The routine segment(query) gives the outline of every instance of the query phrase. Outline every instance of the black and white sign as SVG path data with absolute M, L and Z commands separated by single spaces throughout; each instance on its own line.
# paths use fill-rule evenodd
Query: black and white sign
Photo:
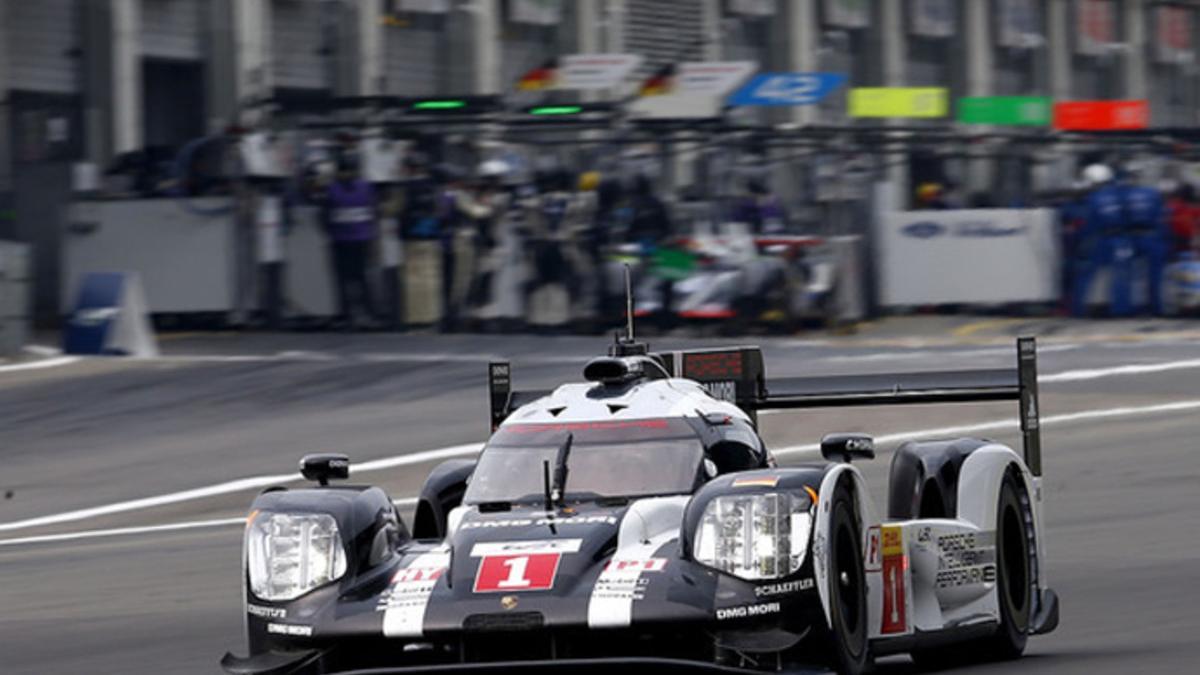
M 1047 209 L 976 209 L 972 210 L 891 212 L 881 214 L 877 223 L 879 247 L 876 252 L 880 301 L 887 306 L 905 306 L 960 303 L 969 304 L 1000 304 L 1018 302 L 1052 302 L 1059 298 L 1060 245 L 1055 232 L 1055 211 Z

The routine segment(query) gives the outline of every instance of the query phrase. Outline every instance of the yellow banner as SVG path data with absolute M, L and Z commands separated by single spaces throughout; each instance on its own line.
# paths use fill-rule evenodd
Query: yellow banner
M 949 111 L 948 89 L 935 87 L 910 88 L 869 87 L 851 89 L 849 93 L 849 112 L 851 117 L 860 118 L 937 118 L 947 116 Z

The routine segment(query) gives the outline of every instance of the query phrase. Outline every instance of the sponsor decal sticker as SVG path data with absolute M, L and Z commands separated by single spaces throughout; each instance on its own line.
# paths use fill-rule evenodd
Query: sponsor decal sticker
M 270 623 L 267 627 L 268 633 L 289 636 L 296 636 L 307 637 L 313 635 L 313 626 L 304 625 Z
M 463 522 L 460 526 L 461 530 L 480 529 L 489 529 L 515 527 L 546 526 L 552 524 L 556 526 L 566 526 L 586 524 L 602 524 L 615 525 L 619 522 L 617 517 L 610 515 L 588 515 L 584 516 L 528 518 L 513 518 L 494 520 L 476 520 Z
M 866 562 L 865 567 L 865 571 L 870 572 L 880 571 L 882 566 L 880 532 L 880 526 L 873 526 L 868 529 Z
M 904 549 L 902 528 L 898 526 L 882 526 L 881 531 L 883 590 L 883 611 L 881 633 L 886 634 L 904 633 L 907 629 L 905 586 L 908 561 Z
M 935 588 L 942 589 L 996 582 L 994 532 L 969 532 L 937 537 L 938 571 L 935 577 Z
M 794 593 L 809 590 L 814 588 L 814 580 L 811 578 L 765 585 L 755 587 L 755 593 L 757 597 L 766 597 L 778 595 Z
M 940 235 L 945 232 L 945 227 L 937 223 L 929 222 L 917 222 L 905 226 L 901 231 L 907 236 L 922 239 L 929 239 Z
M 444 546 L 413 557 L 405 566 L 394 573 L 391 586 L 380 595 L 376 610 L 383 612 L 383 632 L 386 637 L 418 637 L 422 635 L 424 615 L 431 593 L 449 566 L 449 551 Z
M 724 608 L 718 608 L 716 611 L 716 617 L 719 621 L 736 619 L 740 619 L 756 617 L 779 613 L 781 610 L 781 603 L 777 602 L 765 603 Z
M 578 552 L 582 543 L 579 539 L 478 543 L 473 547 L 471 555 L 482 559 L 477 570 L 473 588 L 475 593 L 549 590 L 553 588 L 558 568 L 563 554 Z
M 246 609 L 248 614 L 262 618 L 275 619 L 281 619 L 286 618 L 287 612 L 285 608 L 270 607 L 251 604 L 247 604 Z

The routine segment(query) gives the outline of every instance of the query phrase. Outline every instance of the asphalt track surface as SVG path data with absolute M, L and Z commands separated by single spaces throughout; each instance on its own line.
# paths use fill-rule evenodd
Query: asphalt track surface
M 580 338 L 311 336 L 209 336 L 166 342 L 166 358 L 151 361 L 90 360 L 0 374 L 0 673 L 214 673 L 225 650 L 242 651 L 239 526 L 229 523 L 243 514 L 256 489 L 246 489 L 34 524 L 32 519 L 210 486 L 247 477 L 292 473 L 301 454 L 336 449 L 361 462 L 480 441 L 488 428 L 483 364 L 493 355 L 513 358 L 516 387 L 542 387 L 577 378 L 583 360 L 603 350 L 602 340 Z M 1062 623 L 1053 635 L 1033 638 L 1022 662 L 973 666 L 960 672 L 1084 673 L 1195 672 L 1196 635 L 1200 635 L 1200 585 L 1194 582 L 1200 555 L 1200 421 L 1200 344 L 1170 336 L 1160 339 L 1047 340 L 1042 343 L 1044 450 L 1049 579 L 1062 598 Z M 775 339 L 765 345 L 769 374 L 786 375 L 1006 366 L 1012 362 L 1013 346 L 992 344 L 917 347 Z M 1016 417 L 1008 404 L 783 413 L 763 418 L 763 434 L 774 449 L 801 447 L 780 457 L 784 464 L 812 458 L 805 448 L 827 431 L 859 430 L 880 434 L 969 425 Z M 358 482 L 380 483 L 398 499 L 415 495 L 432 461 L 360 474 Z M 884 504 L 884 479 L 892 443 L 883 443 L 879 459 L 863 465 L 879 505 Z M 131 533 L 60 540 L 36 537 L 134 527 Z M 905 656 L 881 661 L 880 673 L 917 672 Z M 1017 445 L 1015 428 L 991 427 L 979 434 Z M 214 520 L 222 523 L 156 531 L 137 528 Z M 704 342 L 666 340 L 656 348 L 693 347 Z

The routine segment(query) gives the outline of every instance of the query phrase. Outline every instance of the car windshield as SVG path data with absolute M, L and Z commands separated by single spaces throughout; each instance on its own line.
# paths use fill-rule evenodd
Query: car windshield
M 509 425 L 497 432 L 482 453 L 464 497 L 466 503 L 541 501 L 544 494 L 543 462 L 549 462 L 552 469 L 559 449 L 570 433 L 572 439 L 564 497 L 569 500 L 683 494 L 692 492 L 703 455 L 703 447 L 691 427 L 682 420 L 638 420 L 626 422 Z

